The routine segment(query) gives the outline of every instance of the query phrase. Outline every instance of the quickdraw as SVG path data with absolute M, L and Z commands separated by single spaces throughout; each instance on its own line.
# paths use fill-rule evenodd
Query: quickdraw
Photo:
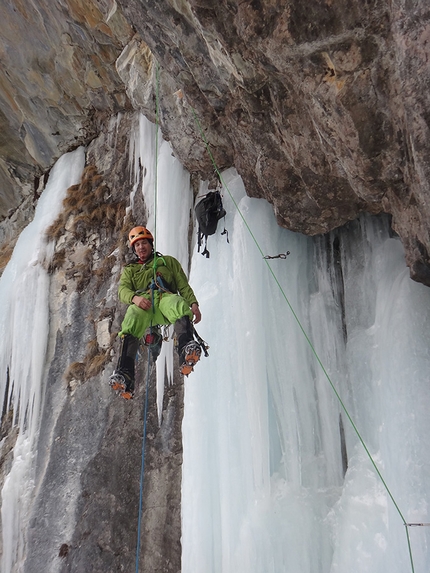
M 274 256 L 267 255 L 262 258 L 264 259 L 286 259 L 289 254 L 290 256 L 290 251 L 286 251 L 286 253 L 282 253 Z

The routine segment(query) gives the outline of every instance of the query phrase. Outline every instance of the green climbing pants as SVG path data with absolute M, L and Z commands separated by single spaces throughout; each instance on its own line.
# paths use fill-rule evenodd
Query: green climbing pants
M 142 338 L 146 330 L 151 326 L 173 324 L 182 317 L 187 316 L 191 319 L 193 316 L 192 312 L 183 298 L 176 294 L 155 291 L 154 296 L 154 309 L 144 310 L 133 304 L 130 305 L 127 310 L 120 329 L 119 336 L 130 334 L 138 338 Z M 150 300 L 150 295 L 142 295 Z

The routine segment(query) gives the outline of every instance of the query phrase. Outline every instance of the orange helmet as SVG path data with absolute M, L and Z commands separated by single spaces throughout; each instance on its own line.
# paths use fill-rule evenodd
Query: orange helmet
M 134 228 L 130 231 L 129 236 L 130 246 L 132 247 L 134 243 L 138 241 L 138 240 L 145 239 L 152 241 L 155 239 L 153 237 L 149 230 L 144 227 L 140 226 Z

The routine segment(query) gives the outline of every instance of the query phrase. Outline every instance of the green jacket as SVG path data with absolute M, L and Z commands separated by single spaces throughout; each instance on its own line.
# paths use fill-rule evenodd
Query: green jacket
M 140 296 L 148 292 L 154 275 L 153 266 L 153 256 L 144 264 L 132 263 L 125 266 L 121 274 L 118 291 L 118 295 L 121 302 L 128 304 L 132 304 L 132 298 L 137 294 Z M 198 303 L 195 295 L 189 284 L 186 276 L 178 260 L 171 256 L 163 256 L 158 253 L 156 260 L 156 273 L 161 275 L 163 282 L 171 292 L 180 294 L 190 307 L 194 303 Z

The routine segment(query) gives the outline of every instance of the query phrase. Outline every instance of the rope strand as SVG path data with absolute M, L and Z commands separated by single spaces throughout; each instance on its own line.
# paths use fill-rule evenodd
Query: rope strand
M 155 264 L 156 258 L 155 256 L 157 248 L 157 198 L 158 176 L 158 150 L 159 142 L 158 144 L 159 130 L 159 67 L 158 62 L 155 63 L 156 77 L 155 102 L 156 103 L 155 116 L 155 144 L 154 163 L 155 161 L 154 170 L 154 234 L 153 232 L 154 240 L 154 279 L 155 277 Z
M 145 396 L 144 413 L 143 417 L 144 421 L 142 443 L 141 461 L 140 484 L 138 519 L 137 542 L 135 569 L 135 573 L 138 573 L 139 567 L 140 548 L 141 530 L 142 515 L 143 495 L 144 478 L 145 470 L 145 461 L 146 439 L 147 422 L 149 386 L 150 372 L 150 348 L 148 348 L 148 362 L 146 384 Z
M 151 289 L 151 296 L 152 310 L 154 313 L 154 290 L 156 282 L 156 273 L 157 253 L 156 249 L 157 231 L 157 197 L 158 175 L 158 140 L 159 118 L 159 69 L 158 62 L 156 62 L 156 110 L 155 115 L 156 119 L 155 134 L 155 150 L 154 157 L 155 161 L 154 170 L 154 228 L 153 237 L 154 235 L 153 248 L 154 253 L 153 260 L 153 286 Z M 139 565 L 142 514 L 143 494 L 145 466 L 146 430 L 147 424 L 148 402 L 148 394 L 150 374 L 151 352 L 150 347 L 148 349 L 146 388 L 145 395 L 144 418 L 144 424 L 142 442 L 140 485 L 139 501 L 138 522 L 136 557 L 136 566 L 135 573 L 138 573 Z M 150 329 L 152 335 L 152 321 Z

